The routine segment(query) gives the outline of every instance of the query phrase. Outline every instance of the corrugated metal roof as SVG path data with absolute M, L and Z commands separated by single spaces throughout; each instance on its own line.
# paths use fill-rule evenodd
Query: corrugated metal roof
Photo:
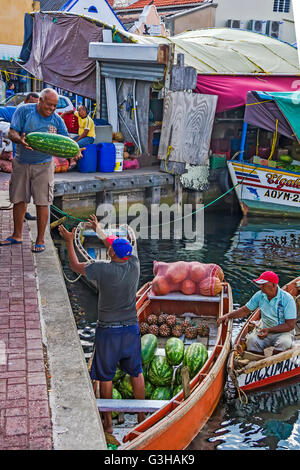
M 201 5 L 204 1 L 205 0 L 153 0 L 153 4 L 157 7 L 165 7 L 170 6 L 174 7 L 185 6 L 189 4 L 193 4 L 193 6 Z M 142 10 L 145 6 L 149 5 L 149 0 L 139 0 L 127 6 L 114 8 L 118 11 L 125 11 L 130 10 L 141 9 Z
M 43 11 L 59 11 L 64 4 L 66 3 L 66 0 L 40 0 L 40 10 Z

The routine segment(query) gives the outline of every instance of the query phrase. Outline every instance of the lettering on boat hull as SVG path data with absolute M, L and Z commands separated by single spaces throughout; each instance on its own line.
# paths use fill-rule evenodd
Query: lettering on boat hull
M 294 376 L 300 373 L 300 357 L 296 356 L 260 369 L 254 371 L 248 374 L 243 374 L 238 377 L 238 383 L 240 388 L 250 387 L 255 384 L 272 383 L 272 377 L 274 380 L 274 382 L 279 381 L 281 374 L 283 380 L 290 376 Z

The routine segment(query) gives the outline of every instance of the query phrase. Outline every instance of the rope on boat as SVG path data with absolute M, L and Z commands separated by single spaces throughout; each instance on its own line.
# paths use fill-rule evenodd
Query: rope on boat
M 248 399 L 247 395 L 239 386 L 236 374 L 235 373 L 229 365 L 227 368 L 227 371 L 230 378 L 238 393 L 239 399 L 242 404 L 244 403 L 246 406 L 248 403 Z M 234 354 L 234 350 L 232 350 L 230 354 Z M 243 398 L 242 396 L 243 394 Z
M 80 275 L 75 279 L 72 280 L 67 277 L 64 271 L 63 270 L 63 274 L 66 280 L 70 283 L 74 283 L 76 282 L 81 278 L 82 274 L 78 274 Z

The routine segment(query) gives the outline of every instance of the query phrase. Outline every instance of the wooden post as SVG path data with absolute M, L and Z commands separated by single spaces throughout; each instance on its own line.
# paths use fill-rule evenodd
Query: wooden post
M 97 59 L 96 62 L 96 118 L 99 119 L 101 118 L 101 65 L 99 61 Z
M 183 194 L 181 180 L 179 175 L 176 175 L 174 180 L 175 192 L 175 204 L 176 202 L 178 212 L 182 211 L 182 196 Z
M 185 367 L 182 367 L 181 372 L 182 381 L 183 389 L 184 399 L 187 399 L 189 396 L 191 392 L 190 387 L 190 382 L 189 371 L 187 366 L 183 366 Z
M 117 95 L 116 82 L 116 78 L 106 77 L 105 80 L 107 102 L 108 120 L 112 126 L 113 132 L 119 132 L 118 110 Z M 112 31 L 103 29 L 103 42 L 108 43 L 113 43 L 112 36 Z

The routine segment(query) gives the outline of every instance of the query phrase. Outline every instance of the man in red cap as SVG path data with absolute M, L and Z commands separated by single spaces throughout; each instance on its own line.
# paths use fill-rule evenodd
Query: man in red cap
M 118 367 L 124 372 L 130 375 L 133 388 L 134 398 L 139 399 L 145 399 L 145 389 L 141 358 L 141 339 L 136 308 L 136 296 L 140 272 L 139 258 L 133 254 L 133 248 L 128 240 L 114 236 L 107 237 L 105 233 L 101 228 L 95 215 L 91 215 L 89 221 L 92 227 L 101 239 L 108 250 L 111 262 L 99 261 L 92 263 L 80 263 L 75 252 L 73 243 L 75 231 L 69 232 L 61 225 L 59 229 L 61 235 L 67 243 L 68 255 L 71 269 L 79 274 L 86 275 L 88 279 L 97 281 L 99 291 L 98 308 L 98 318 L 95 341 L 95 351 L 90 374 L 92 380 L 100 381 L 100 392 L 101 398 L 112 398 L 112 381 Z M 113 430 L 111 412 L 105 412 L 103 426 L 105 431 L 111 434 Z M 138 413 L 138 422 L 144 421 L 145 413 Z
M 223 321 L 227 322 L 231 318 L 242 318 L 247 316 L 253 311 L 260 307 L 261 313 L 261 324 L 258 330 L 254 330 L 247 338 L 247 350 L 256 353 L 263 353 L 264 349 L 271 346 L 275 347 L 272 354 L 276 354 L 292 347 L 294 339 L 294 331 L 297 315 L 297 310 L 295 300 L 290 294 L 279 287 L 279 279 L 276 273 L 269 271 L 265 271 L 254 281 L 260 289 L 244 306 L 236 310 L 225 315 L 218 320 L 219 325 Z

